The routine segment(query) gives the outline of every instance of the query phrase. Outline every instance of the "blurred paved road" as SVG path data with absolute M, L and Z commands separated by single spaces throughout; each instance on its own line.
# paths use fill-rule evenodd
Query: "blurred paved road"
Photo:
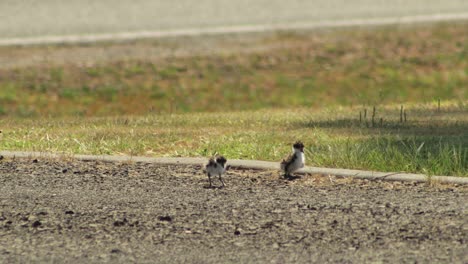
M 12 38 L 35 38 L 45 36 L 83 35 L 124 32 L 159 31 L 167 31 L 191 29 L 198 29 L 205 30 L 216 27 L 223 27 L 287 25 L 293 23 L 316 23 L 322 21 L 338 21 L 354 19 L 395 18 L 409 16 L 441 14 L 463 14 L 468 17 L 468 0 L 368 0 L 258 0 L 181 0 L 173 1 L 159 0 L 155 1 L 145 0 L 70 0 L 66 1 L 58 0 L 1 0 L 0 5 L 0 42 Z

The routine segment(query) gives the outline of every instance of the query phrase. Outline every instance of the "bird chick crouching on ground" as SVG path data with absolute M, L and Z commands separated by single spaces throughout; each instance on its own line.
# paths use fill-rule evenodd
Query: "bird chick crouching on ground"
M 287 178 L 291 178 L 292 176 L 291 174 L 303 167 L 305 166 L 305 162 L 304 147 L 303 143 L 299 141 L 297 141 L 297 142 L 293 144 L 293 152 L 285 159 L 283 159 L 280 165 L 281 169 L 284 173 L 284 177 Z
M 205 169 L 206 172 L 209 180 L 209 185 L 210 189 L 212 187 L 212 183 L 211 176 L 218 176 L 220 181 L 221 181 L 223 187 L 225 187 L 225 183 L 223 179 L 222 178 L 222 174 L 224 174 L 229 168 L 229 166 L 226 166 L 226 162 L 227 162 L 226 158 L 223 156 L 216 156 L 208 160 L 210 161 L 206 164 Z

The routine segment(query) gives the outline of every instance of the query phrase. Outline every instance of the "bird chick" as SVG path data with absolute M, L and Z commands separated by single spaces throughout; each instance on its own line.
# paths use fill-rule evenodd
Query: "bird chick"
M 223 179 L 222 178 L 222 174 L 223 174 L 227 171 L 228 167 L 224 167 L 227 161 L 225 157 L 223 156 L 216 156 L 214 157 L 209 159 L 209 161 L 205 168 L 209 181 L 209 187 L 213 187 L 212 186 L 211 176 L 215 176 L 218 175 L 219 179 L 221 182 L 223 187 L 225 187 L 225 183 Z
M 304 146 L 302 142 L 298 141 L 297 142 L 293 144 L 292 154 L 291 154 L 285 159 L 283 159 L 280 165 L 281 169 L 284 173 L 284 177 L 286 178 L 290 178 L 292 173 L 298 170 L 299 169 L 304 167 L 305 163 Z

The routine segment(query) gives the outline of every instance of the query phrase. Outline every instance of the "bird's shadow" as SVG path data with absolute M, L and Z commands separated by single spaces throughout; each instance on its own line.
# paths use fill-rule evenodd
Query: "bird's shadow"
M 290 175 L 288 176 L 284 176 L 284 179 L 290 181 L 292 181 L 297 180 L 302 178 L 302 176 L 296 175 Z
M 206 185 L 202 187 L 205 189 L 222 189 L 226 187 L 224 186 L 209 186 Z

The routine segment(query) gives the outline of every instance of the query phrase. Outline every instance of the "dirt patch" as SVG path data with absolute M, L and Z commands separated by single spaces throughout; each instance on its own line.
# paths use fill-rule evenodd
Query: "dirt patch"
M 170 58 L 184 58 L 196 56 L 207 56 L 244 53 L 248 54 L 256 52 L 265 52 L 283 47 L 279 44 L 269 43 L 265 43 L 265 39 L 275 37 L 277 33 L 264 33 L 262 34 L 236 34 L 215 36 L 167 38 L 152 40 L 140 40 L 116 42 L 87 44 L 63 45 L 43 45 L 26 47 L 22 46 L 4 47 L 0 47 L 0 69 L 14 69 L 24 67 L 30 67 L 48 65 L 76 65 L 88 67 L 94 65 L 114 62 L 119 61 L 151 61 L 158 63 Z
M 20 262 L 157 262 L 166 263 L 185 262 L 198 263 L 241 262 L 312 263 L 334 262 L 347 263 L 380 262 L 466 263 L 468 259 L 467 247 L 468 229 L 468 190 L 466 186 L 357 180 L 308 175 L 293 181 L 280 180 L 276 171 L 233 170 L 225 177 L 227 188 L 206 188 L 207 180 L 200 167 L 133 163 L 88 162 L 72 160 L 17 160 L 0 161 L 0 261 L 5 263 Z

